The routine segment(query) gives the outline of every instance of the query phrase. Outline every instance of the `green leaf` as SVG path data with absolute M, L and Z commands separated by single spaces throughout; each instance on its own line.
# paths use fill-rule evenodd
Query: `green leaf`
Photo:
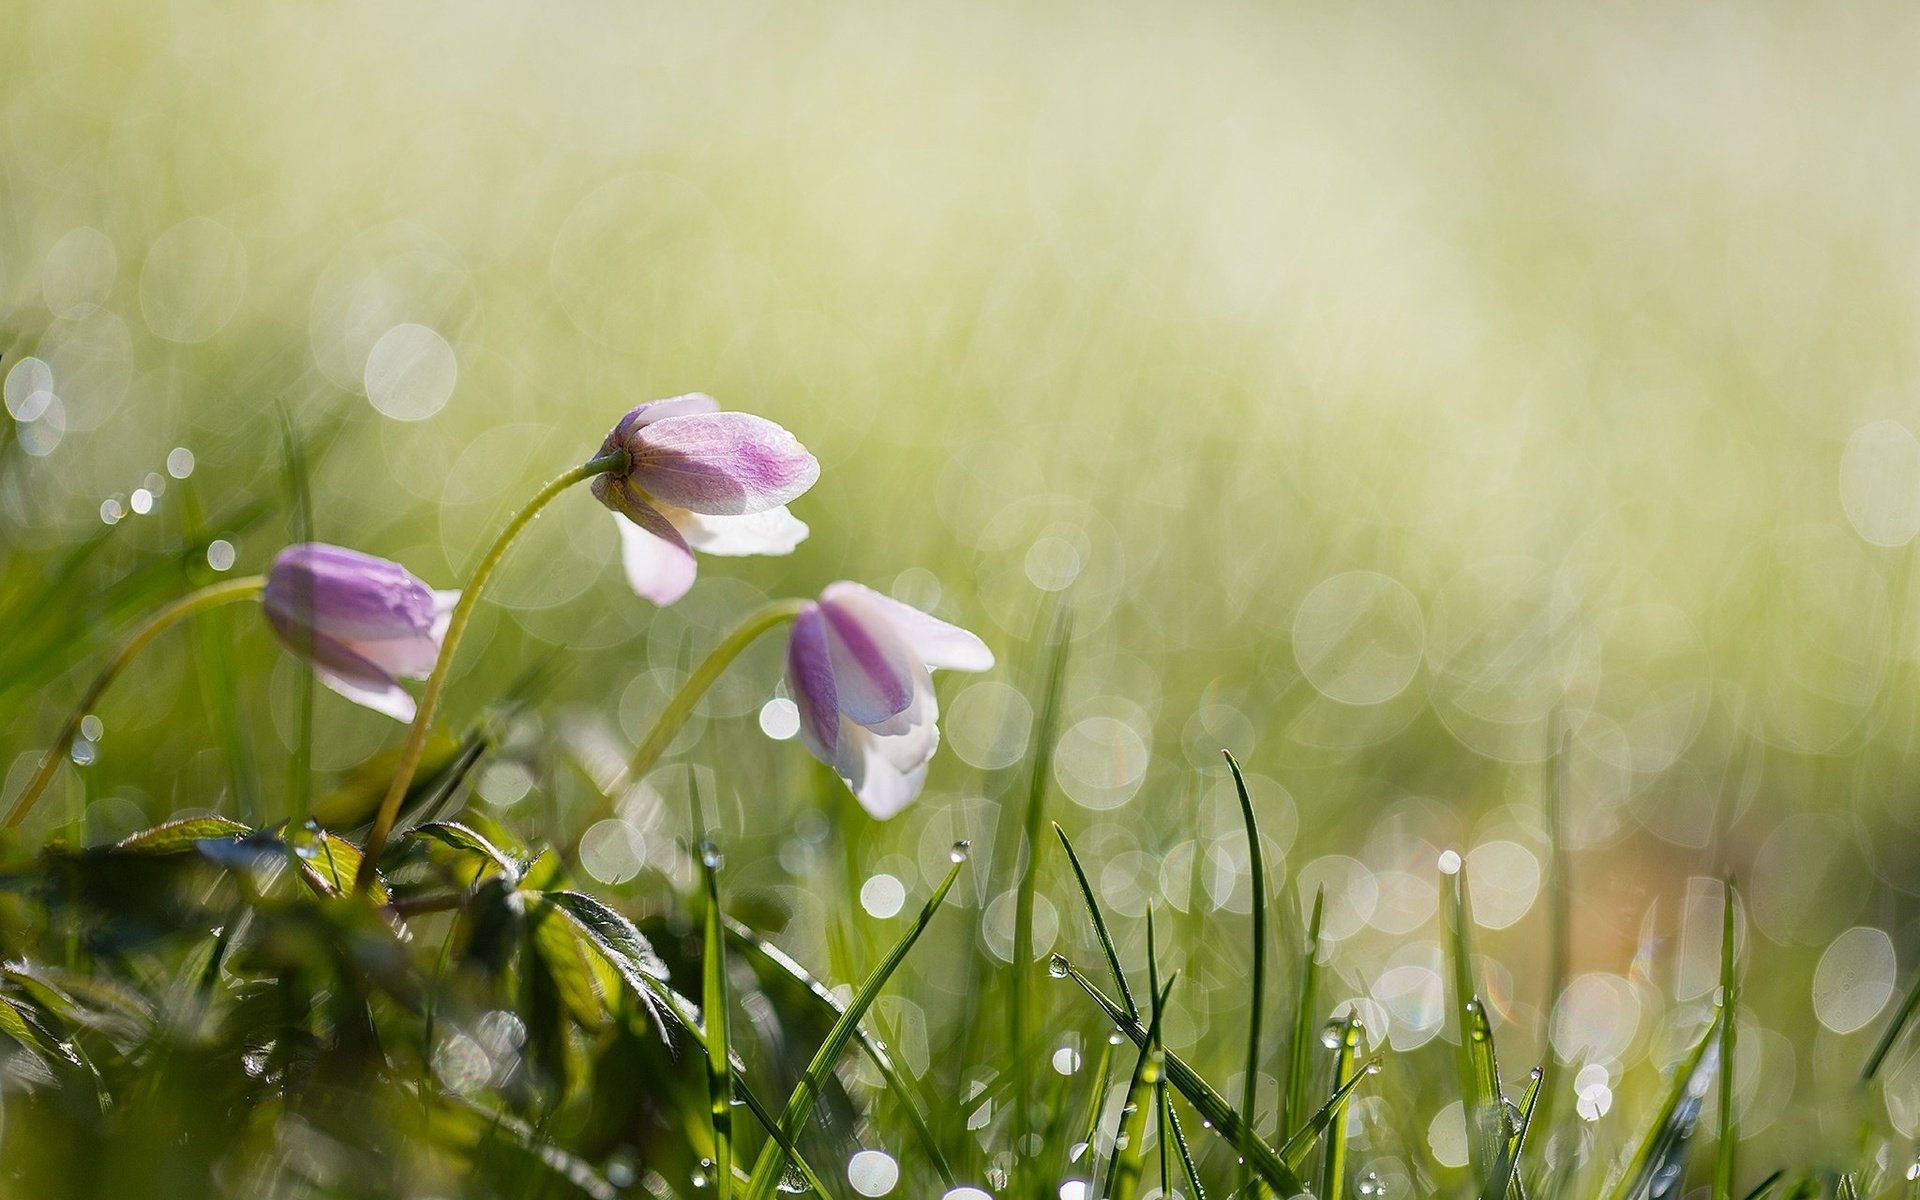
M 780 1138 L 763 1148 L 750 1177 L 747 1190 L 748 1200 L 768 1200 L 782 1173 L 788 1155 L 779 1142 L 791 1143 L 809 1116 L 844 1047 L 863 1016 L 929 924 L 955 882 L 965 861 L 955 863 L 919 914 L 911 929 L 897 942 L 857 990 L 853 1000 L 827 1034 L 788 1101 L 779 1124 Z
M 1219 1136 L 1244 1154 L 1256 1172 L 1279 1195 L 1291 1198 L 1309 1190 L 1304 1182 L 1250 1126 L 1204 1079 L 1176 1054 L 1167 1051 L 1164 1064 L 1168 1080 L 1188 1101 Z M 1148 1039 L 1147 1030 L 1062 957 L 1054 957 L 1055 968 L 1064 970 L 1105 1012 L 1108 1019 L 1138 1046 L 1144 1046 Z
M 114 844 L 109 850 L 114 853 L 145 854 L 161 855 L 193 851 L 201 840 L 241 838 L 251 833 L 247 826 L 224 816 L 208 815 L 176 819 L 135 833 Z
M 28 1049 L 74 1066 L 81 1066 L 81 1059 L 72 1044 L 56 1036 L 47 1026 L 42 1016 L 29 1005 L 8 996 L 0 996 L 0 1032 Z
M 449 821 L 428 823 L 413 827 L 402 835 L 402 839 L 419 839 L 429 841 L 479 859 L 489 871 L 505 876 L 511 881 L 517 880 L 520 874 L 520 867 L 513 859 L 480 833 L 464 824 Z
M 670 1037 L 669 1029 L 698 1024 L 697 1007 L 668 986 L 668 971 L 648 940 L 629 919 L 593 897 L 570 891 L 545 892 L 543 896 L 580 929 L 585 947 L 613 970 L 651 1017 L 664 1040 Z
M 315 828 L 295 832 L 291 839 L 298 859 L 302 876 L 315 892 L 325 897 L 335 898 L 351 894 L 362 859 L 361 849 L 337 834 Z M 386 904 L 391 899 L 385 883 L 377 874 L 368 892 L 376 904 Z
M 556 995 L 567 1014 L 585 1029 L 596 1030 L 604 1027 L 608 1016 L 605 1002 L 596 986 L 587 956 L 586 938 L 580 926 L 546 894 L 523 893 L 527 902 L 526 925 L 529 951 L 543 960 Z
M 1454 854 L 1453 870 L 1443 870 L 1443 909 L 1450 967 L 1450 998 L 1461 1034 L 1456 1054 L 1456 1067 L 1468 1136 L 1469 1159 L 1475 1184 L 1483 1191 L 1489 1182 L 1503 1142 L 1509 1134 L 1501 1092 L 1490 1024 L 1479 1000 L 1471 946 L 1471 919 L 1465 864 Z

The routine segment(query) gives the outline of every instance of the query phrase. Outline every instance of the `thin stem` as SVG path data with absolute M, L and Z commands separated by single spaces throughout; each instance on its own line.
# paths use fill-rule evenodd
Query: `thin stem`
M 551 500 L 573 485 L 606 473 L 625 470 L 629 460 L 625 450 L 617 450 L 567 471 L 546 484 L 506 525 L 483 557 L 457 601 L 435 663 L 429 675 L 390 786 L 378 810 L 363 853 L 356 888 L 365 890 L 377 874 L 377 863 L 423 755 L 429 730 L 457 648 L 484 588 L 511 545 Z
M 798 599 L 772 601 L 751 614 L 723 639 L 691 673 L 662 711 L 652 728 L 637 748 L 622 778 L 611 791 L 616 796 L 650 770 L 682 728 L 700 699 L 734 660 L 763 633 L 796 618 L 810 601 Z
M 130 636 L 96 676 L 45 753 L 35 774 L 0 827 L 12 829 L 21 823 L 48 786 L 59 765 L 65 757 L 86 716 L 91 712 L 106 689 L 135 656 L 169 627 L 194 614 L 225 604 L 257 597 L 265 588 L 265 576 L 253 576 L 218 582 L 190 593 L 157 611 Z

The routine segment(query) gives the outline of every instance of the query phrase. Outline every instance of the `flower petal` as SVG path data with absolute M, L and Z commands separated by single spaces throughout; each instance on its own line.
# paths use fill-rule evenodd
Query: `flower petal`
M 287 547 L 274 560 L 262 598 L 263 608 L 288 623 L 315 629 L 340 639 L 399 638 L 430 631 L 434 618 L 434 595 L 424 584 L 398 563 L 339 547 L 313 543 Z
M 880 611 L 862 596 L 844 593 L 831 598 L 824 596 L 818 606 L 825 620 L 828 646 L 840 711 L 857 724 L 869 726 L 883 722 L 907 709 L 914 699 L 916 678 L 925 672 L 906 643 Z
M 838 710 L 835 679 L 831 664 L 825 621 L 817 605 L 807 605 L 795 619 L 788 644 L 787 683 L 799 715 L 801 739 L 815 757 L 828 764 L 834 763 L 842 717 Z
M 316 677 L 331 690 L 356 703 L 405 723 L 411 723 L 416 715 L 416 701 L 395 682 L 389 681 L 382 685 L 372 685 L 316 668 Z
M 690 393 L 670 398 L 643 403 L 630 410 L 616 424 L 603 443 L 599 454 L 604 455 L 627 444 L 627 439 L 634 430 L 666 417 L 719 411 L 720 407 L 713 398 L 702 393 Z
M 866 812 L 876 820 L 886 820 L 899 813 L 918 797 L 925 783 L 931 758 L 938 742 L 937 726 L 930 720 L 906 735 L 885 737 L 850 722 L 843 724 L 835 768 Z
M 763 511 L 785 504 L 805 492 L 819 478 L 819 464 L 789 432 L 771 421 L 745 413 L 719 412 L 662 418 L 634 429 L 625 442 L 633 460 L 627 477 L 633 486 L 659 502 L 709 515 L 738 515 Z
M 682 509 L 667 510 L 666 515 L 690 546 L 700 552 L 717 556 L 784 555 L 791 553 L 810 533 L 808 526 L 793 516 L 787 507 L 782 505 L 761 512 L 735 516 L 709 516 Z
M 620 532 L 622 560 L 629 584 L 637 594 L 659 605 L 668 605 L 683 597 L 693 584 L 697 569 L 692 553 L 678 533 L 658 512 L 644 505 L 634 507 L 632 517 L 617 513 L 614 520 Z
M 843 596 L 857 595 L 863 597 L 883 613 L 920 659 L 930 668 L 975 671 L 989 670 L 995 663 L 994 655 L 981 639 L 972 633 L 858 583 L 843 581 L 828 585 L 822 594 L 823 601 Z

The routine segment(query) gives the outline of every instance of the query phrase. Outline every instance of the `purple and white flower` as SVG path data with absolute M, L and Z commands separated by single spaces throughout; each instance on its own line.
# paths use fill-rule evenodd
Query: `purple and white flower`
M 594 495 L 620 518 L 623 565 L 635 592 L 661 606 L 685 595 L 696 575 L 694 551 L 720 556 L 789 554 L 809 532 L 784 506 L 811 487 L 820 475 L 817 461 L 787 430 L 771 421 L 745 413 L 722 412 L 711 397 L 696 393 L 640 405 L 624 416 L 607 437 L 600 454 L 626 449 L 631 464 L 625 473 L 599 476 L 591 485 Z
M 795 620 L 788 649 L 788 687 L 799 714 L 801 739 L 815 757 L 834 768 L 869 814 L 880 820 L 896 815 L 919 795 L 938 742 L 938 707 L 930 676 L 932 669 L 982 671 L 993 667 L 994 655 L 977 636 L 854 582 L 831 583 Z
M 425 679 L 438 657 L 458 592 L 433 590 L 397 563 L 336 546 L 314 543 L 286 547 L 272 564 L 262 598 L 265 617 L 285 647 L 306 662 L 326 686 L 354 702 L 409 723 L 417 712 L 414 699 L 397 683 L 400 678 Z

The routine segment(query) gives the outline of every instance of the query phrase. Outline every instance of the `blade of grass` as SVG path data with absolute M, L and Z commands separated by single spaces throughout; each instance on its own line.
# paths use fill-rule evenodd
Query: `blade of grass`
M 1876 1043 L 1863 1068 L 1861 1076 L 1863 1082 L 1872 1080 L 1884 1064 L 1885 1060 L 1920 1009 L 1920 976 L 1916 976 L 1892 1019 Z
M 1016 1157 L 1025 1157 L 1028 1133 L 1032 1132 L 1032 1055 L 1026 1053 L 1028 1018 L 1028 976 L 1033 965 L 1032 926 L 1037 880 L 1038 849 L 1060 707 L 1072 624 L 1071 610 L 1063 601 L 1053 613 L 1045 645 L 1048 665 L 1045 691 L 1032 728 L 1033 756 L 1022 823 L 1023 839 L 1016 853 L 1022 856 L 1016 890 L 1012 966 L 1009 982 L 1009 1051 L 1014 1063 L 1015 1113 L 1014 1145 Z
M 1315 997 L 1318 967 L 1317 960 L 1324 918 L 1325 890 L 1323 885 L 1317 889 L 1308 925 L 1297 990 L 1294 1027 L 1289 1051 L 1288 1074 L 1281 1117 L 1281 1129 L 1307 1108 L 1312 1048 L 1317 1042 Z
M 916 1092 L 902 1075 L 884 1045 L 875 1039 L 864 1027 L 855 1026 L 854 1037 L 906 1111 L 924 1153 L 949 1189 L 957 1187 L 957 1180 L 916 1098 Z M 727 934 L 774 968 L 798 982 L 838 1020 L 845 1008 L 830 991 L 797 962 L 735 919 L 722 915 Z
M 1731 1200 L 1738 1134 L 1734 1103 L 1734 1066 L 1737 1036 L 1738 990 L 1739 985 L 1735 939 L 1735 917 L 1738 900 L 1734 879 L 1729 874 L 1724 883 L 1723 936 L 1721 952 L 1721 1006 L 1718 1085 L 1718 1122 L 1716 1156 L 1711 1200 Z
M 914 924 L 878 964 L 856 992 L 854 998 L 828 1032 L 791 1095 L 778 1125 L 783 1140 L 791 1145 L 812 1110 L 847 1041 L 874 1000 L 932 920 L 966 863 L 962 857 L 951 869 L 920 912 Z M 763 1147 L 747 1184 L 747 1200 L 767 1200 L 782 1175 L 786 1155 L 777 1139 Z
M 1716 1045 L 1719 1021 L 1727 1015 L 1722 1011 L 1676 1072 L 1663 1100 L 1637 1148 L 1613 1187 L 1605 1194 L 1612 1200 L 1622 1200 L 1647 1194 L 1647 1186 L 1659 1171 L 1671 1168 L 1675 1157 L 1684 1154 L 1705 1088 L 1696 1089 L 1696 1078 L 1707 1055 Z
M 1546 771 L 1543 808 L 1548 841 L 1547 881 L 1548 913 L 1547 979 L 1541 1011 L 1545 1014 L 1546 1038 L 1550 1041 L 1570 970 L 1571 876 L 1564 834 L 1564 821 L 1570 735 L 1565 728 L 1564 714 L 1556 712 L 1552 725 L 1553 742 Z M 1539 1129 L 1551 1140 L 1554 1132 L 1559 1064 L 1554 1055 L 1547 1054 L 1542 1065 L 1545 1072 L 1536 1119 Z
M 1129 988 L 1118 954 L 1094 892 L 1068 835 L 1058 821 L 1053 821 L 1053 828 L 1066 853 L 1072 870 L 1089 913 L 1090 919 L 1128 1016 L 1138 1018 L 1138 1010 Z
M 1256 816 L 1241 768 L 1229 750 L 1220 751 L 1230 769 L 1240 806 L 1248 842 L 1251 874 L 1252 960 L 1247 1050 L 1241 1098 L 1241 1111 L 1246 1117 L 1249 1132 L 1254 1128 L 1258 1076 L 1261 1057 L 1261 1020 L 1265 1005 L 1266 948 L 1267 944 L 1266 913 L 1268 898 L 1264 858 Z M 1250 1171 L 1243 1163 L 1240 1174 L 1242 1188 L 1248 1182 Z
M 1096 1194 L 1111 1200 L 1133 1200 L 1143 1171 L 1148 1098 L 1161 1075 L 1164 1052 L 1160 1042 L 1160 1026 L 1167 999 L 1177 979 L 1176 971 L 1162 990 L 1153 996 L 1153 1008 L 1149 1018 L 1148 1039 L 1137 1056 L 1115 1139 L 1115 1153 L 1107 1189 Z
M 1280 1156 L 1287 1166 L 1297 1170 L 1303 1168 L 1321 1134 L 1326 1130 L 1348 1102 L 1350 1096 L 1370 1073 L 1378 1069 L 1381 1060 L 1377 1057 L 1368 1062 L 1362 1070 L 1353 1073 L 1342 1083 L 1337 1086 L 1319 1110 L 1294 1132 L 1280 1150 Z
M 1324 1139 L 1320 1200 L 1342 1200 L 1345 1184 L 1347 1141 L 1345 1116 L 1347 1096 L 1341 1094 L 1343 1089 L 1350 1094 L 1347 1084 L 1357 1078 L 1355 1067 L 1356 1052 L 1364 1027 L 1356 1013 L 1345 1019 L 1335 1054 L 1333 1082 L 1337 1104 L 1329 1116 L 1329 1135 Z
M 1784 1176 L 1784 1169 L 1773 1172 L 1744 1197 L 1744 1200 L 1761 1200 L 1775 1188 Z
M 1169 1082 L 1188 1100 L 1217 1135 L 1237 1149 L 1243 1148 L 1249 1161 L 1271 1189 L 1281 1196 L 1293 1197 L 1309 1190 L 1297 1173 L 1282 1161 L 1273 1148 L 1251 1131 L 1242 1116 L 1189 1065 L 1172 1052 L 1165 1053 L 1164 1066 Z M 1148 1041 L 1147 1030 L 1062 956 L 1054 956 L 1053 969 L 1071 978 L 1103 1009 L 1108 1019 L 1139 1047 Z
M 1161 1089 L 1161 1107 L 1162 1119 L 1170 1134 L 1179 1158 L 1192 1200 L 1206 1200 L 1207 1193 L 1199 1177 L 1197 1168 L 1184 1132 L 1174 1108 L 1172 1097 L 1163 1085 Z
M 314 692 L 317 682 L 312 671 L 295 672 L 296 712 L 288 781 L 288 818 L 296 826 L 304 823 L 311 808 L 311 769 Z M 307 543 L 315 538 L 307 461 L 299 436 L 284 402 L 276 403 L 283 445 L 284 469 L 288 494 L 292 544 Z M 310 620 L 304 627 L 310 644 L 312 636 Z M 298 597 L 310 607 L 312 596 Z
M 1483 1191 L 1491 1180 L 1492 1166 L 1498 1156 L 1500 1123 L 1503 1119 L 1496 1066 L 1492 1062 L 1491 1030 L 1477 995 L 1471 944 L 1470 913 L 1465 866 L 1457 852 L 1449 851 L 1442 855 L 1443 909 L 1449 956 L 1450 1002 L 1456 1016 L 1459 1035 L 1456 1068 L 1468 1134 L 1469 1161 L 1475 1186 Z
M 1070 1173 L 1084 1158 L 1089 1185 L 1097 1175 L 1097 1142 L 1099 1121 L 1109 1084 L 1118 1038 L 1116 1034 L 1104 1042 L 1092 1092 L 1089 1099 L 1087 1116 L 1081 1127 L 1085 1130 L 1084 1138 L 1069 1148 L 1067 1168 Z
M 733 1176 L 731 1144 L 733 1091 L 730 1052 L 729 1010 L 730 1004 L 718 879 L 721 855 L 711 842 L 701 842 L 699 853 L 705 893 L 702 1012 L 705 1020 L 705 1035 L 716 1187 L 723 1195 L 729 1190 Z
M 1505 1145 L 1487 1186 L 1481 1191 L 1481 1200 L 1503 1200 L 1523 1192 L 1518 1169 L 1521 1156 L 1524 1152 L 1527 1134 L 1532 1124 L 1541 1092 L 1544 1068 L 1535 1068 L 1530 1074 L 1529 1083 L 1522 1100 L 1522 1113 Z
M 1168 1141 L 1165 1125 L 1165 1082 L 1163 1069 L 1156 1072 L 1153 1097 L 1156 1113 L 1161 1121 L 1159 1142 L 1160 1194 L 1167 1195 L 1169 1182 Z M 1149 904 L 1146 916 L 1147 955 L 1149 996 L 1159 996 L 1161 989 L 1158 967 L 1158 958 L 1154 908 Z M 1158 1018 L 1156 1013 L 1155 1028 L 1150 1028 L 1152 1045 L 1157 1052 L 1162 1049 L 1157 1027 Z

